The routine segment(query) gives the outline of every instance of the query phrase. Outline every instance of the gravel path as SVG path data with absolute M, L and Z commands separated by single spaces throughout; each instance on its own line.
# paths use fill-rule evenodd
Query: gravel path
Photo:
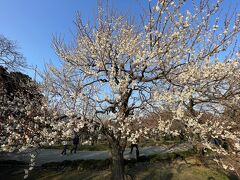
M 110 153 L 107 151 L 79 151 L 78 150 L 76 154 L 70 154 L 68 149 L 67 155 L 61 155 L 62 150 L 54 149 L 39 149 L 37 150 L 38 154 L 36 160 L 36 165 L 39 166 L 46 163 L 53 162 L 61 162 L 65 160 L 75 160 L 84 159 L 82 160 L 91 159 L 102 160 L 110 157 Z M 180 145 L 170 148 L 170 149 L 166 147 L 156 147 L 158 146 L 145 147 L 139 148 L 140 154 L 140 156 L 147 155 L 157 154 L 163 152 L 184 151 L 192 147 L 189 145 L 184 144 L 180 144 Z M 0 156 L 0 160 L 15 160 L 20 161 L 29 162 L 30 157 L 28 152 L 22 152 L 20 153 L 1 153 Z M 131 149 L 127 148 L 124 153 L 124 157 L 125 159 L 134 158 L 135 156 L 135 148 L 133 152 L 133 154 L 129 154 L 130 150 Z

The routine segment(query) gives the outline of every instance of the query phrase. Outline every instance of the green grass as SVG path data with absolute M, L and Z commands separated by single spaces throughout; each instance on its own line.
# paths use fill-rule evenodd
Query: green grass
M 183 143 L 183 142 L 177 139 L 160 139 L 156 140 L 152 139 L 145 139 L 144 141 L 140 141 L 139 144 L 140 147 L 144 147 L 155 146 L 165 146 L 174 145 L 178 144 Z
M 43 169 L 59 170 L 63 170 L 66 168 L 82 170 L 103 170 L 108 169 L 111 163 L 110 159 L 102 160 L 97 160 L 92 159 L 88 160 L 76 160 L 72 161 L 66 160 L 62 162 L 57 162 L 47 163 L 43 165 L 42 166 Z
M 173 163 L 169 165 L 165 163 L 159 162 L 152 163 L 148 164 L 143 163 L 139 163 L 131 167 L 126 168 L 126 172 L 128 176 L 134 179 L 143 180 L 149 180 L 149 179 L 153 180 L 157 179 L 166 180 L 215 180 L 229 180 L 230 178 L 225 174 L 212 168 L 208 168 L 204 166 L 197 164 L 192 163 L 187 164 L 182 161 L 177 162 L 179 163 Z M 110 169 L 108 168 L 104 170 L 92 169 L 85 170 L 79 169 L 66 169 L 62 171 L 49 171 L 44 172 L 40 171 L 36 171 L 32 174 L 30 179 L 39 179 L 43 180 L 47 179 L 62 180 L 86 179 L 101 180 L 106 180 L 110 179 Z
M 207 168 L 203 166 L 191 165 L 184 164 L 178 165 L 176 165 L 172 167 L 163 167 L 158 163 L 145 169 L 137 172 L 135 176 L 139 179 L 146 180 L 150 179 L 153 180 L 157 179 L 168 180 L 219 180 L 227 180 L 229 179 L 227 175 L 221 172 L 215 171 L 217 170 Z
M 29 179 L 36 180 L 36 179 L 41 180 L 51 180 L 49 179 L 56 180 L 93 180 L 103 180 L 110 179 L 110 171 L 81 171 L 74 170 L 74 171 L 58 173 L 60 172 L 46 172 L 45 174 L 41 174 L 41 177 L 39 177 L 39 173 L 33 174 L 31 175 Z
M 229 180 L 230 178 L 225 174 L 214 169 L 207 168 L 203 166 L 191 165 L 184 164 L 171 166 L 164 166 L 160 163 L 155 163 L 150 165 L 141 167 L 137 166 L 130 168 L 127 171 L 128 177 L 132 177 L 133 179 L 144 180 L 159 180 L 157 179 L 164 180 L 215 180 Z M 92 180 L 106 180 L 110 179 L 111 174 L 109 169 L 103 170 L 80 170 L 66 169 L 62 171 L 46 170 L 34 170 L 30 175 L 29 180 L 73 180 L 77 179 Z M 23 173 L 14 176 L 10 176 L 2 177 L 2 179 L 17 180 L 22 179 Z
M 152 163 L 165 161 L 168 162 L 173 160 L 176 159 L 184 160 L 186 158 L 195 154 L 195 151 L 192 149 L 186 151 L 172 152 L 168 152 L 150 155 L 148 156 L 141 156 L 139 159 L 140 162 L 148 162 Z
M 126 174 L 130 177 L 134 179 L 145 180 L 151 179 L 152 180 L 156 179 L 169 180 L 210 180 L 212 179 L 219 180 L 238 179 L 235 177 L 231 178 L 226 174 L 216 169 L 216 167 L 207 167 L 203 166 L 198 158 L 194 154 L 193 149 L 188 151 L 184 151 L 171 153 L 164 153 L 148 156 L 144 156 L 140 157 L 138 162 L 135 160 L 125 160 L 125 165 Z M 45 164 L 40 168 L 35 168 L 30 174 L 29 179 L 33 179 L 46 180 L 50 179 L 57 180 L 68 180 L 83 179 L 104 180 L 110 179 L 110 173 L 111 159 L 105 160 L 87 160 L 65 161 L 58 163 L 49 163 Z M 17 162 L 9 161 L 5 162 L 0 162 L 0 179 L 15 180 L 22 179 L 23 175 L 23 170 L 28 165 Z

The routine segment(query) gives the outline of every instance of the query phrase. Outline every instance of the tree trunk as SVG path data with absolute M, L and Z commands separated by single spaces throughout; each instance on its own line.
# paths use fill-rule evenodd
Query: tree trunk
M 123 180 L 125 179 L 124 172 L 124 165 L 123 150 L 121 146 L 118 144 L 120 143 L 115 141 L 111 143 L 111 147 L 112 163 L 112 180 Z

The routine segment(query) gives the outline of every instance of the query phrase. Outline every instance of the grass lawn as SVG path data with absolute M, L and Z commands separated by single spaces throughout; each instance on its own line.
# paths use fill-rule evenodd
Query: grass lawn
M 202 166 L 181 164 L 183 165 L 176 165 L 167 167 L 163 167 L 161 163 L 156 163 L 146 166 L 140 165 L 127 169 L 128 176 L 128 180 L 132 178 L 138 180 L 160 180 L 158 179 L 165 180 L 227 180 L 231 179 L 225 174 L 214 169 L 212 169 Z M 78 180 L 76 179 L 83 180 L 106 180 L 110 179 L 110 169 L 102 170 L 83 170 L 85 171 L 77 170 L 65 169 L 64 171 L 44 170 L 36 170 L 31 173 L 29 179 L 36 180 Z M 20 174 L 16 176 L 2 177 L 0 175 L 0 179 L 15 180 L 23 179 L 23 174 Z
M 232 179 L 222 172 L 215 170 L 217 169 L 208 168 L 204 166 L 195 164 L 187 164 L 184 162 L 179 161 L 178 163 L 168 165 L 164 163 L 160 163 L 160 162 L 148 164 L 143 163 L 135 164 L 134 166 L 126 168 L 126 171 L 128 175 L 128 179 L 145 180 L 160 180 L 158 179 L 165 180 L 227 180 Z M 74 170 L 66 169 L 62 172 L 54 171 L 36 171 L 32 174 L 30 179 L 49 180 L 47 179 L 58 180 L 73 180 L 77 179 L 86 180 L 106 180 L 110 179 L 110 169 L 102 170 Z
M 168 166 L 163 167 L 161 163 L 156 163 L 152 165 L 145 169 L 139 169 L 136 173 L 136 169 L 134 174 L 136 179 L 147 180 L 161 179 L 164 180 L 228 180 L 229 178 L 227 175 L 214 169 L 211 169 L 200 165 L 184 164 L 172 165 L 168 167 Z
M 133 179 L 144 180 L 160 180 L 158 179 L 165 180 L 229 180 L 230 178 L 226 175 L 218 171 L 201 166 L 187 165 L 178 166 L 174 167 L 162 168 L 160 163 L 155 164 L 143 169 L 137 167 L 127 170 L 132 171 L 131 175 L 128 175 L 128 178 L 132 177 Z M 49 179 L 56 180 L 74 180 L 79 179 L 84 180 L 105 180 L 110 179 L 110 170 L 98 171 L 82 171 L 73 170 L 75 171 L 61 172 L 63 173 L 53 172 L 49 172 L 41 173 L 41 178 L 38 173 L 30 177 L 32 179 L 47 180 Z
M 238 179 L 234 176 L 224 172 L 218 169 L 213 165 L 209 164 L 209 167 L 204 166 L 199 159 L 199 158 L 189 152 L 180 152 L 181 157 L 175 153 L 165 153 L 145 157 L 141 157 L 137 163 L 135 160 L 126 160 L 125 165 L 126 163 L 125 169 L 128 179 L 145 180 L 153 180 L 157 179 L 164 180 L 227 180 L 229 179 L 236 180 Z M 41 180 L 91 180 L 106 180 L 110 179 L 110 165 L 111 161 L 108 159 L 106 160 L 86 160 L 68 161 L 64 161 L 60 163 L 50 163 L 46 164 L 39 168 L 35 168 L 30 174 L 29 179 L 36 180 L 34 179 Z M 23 179 L 23 169 L 26 168 L 26 165 L 20 163 L 16 164 L 16 162 L 2 163 L 0 161 L 0 179 L 7 180 L 16 180 Z

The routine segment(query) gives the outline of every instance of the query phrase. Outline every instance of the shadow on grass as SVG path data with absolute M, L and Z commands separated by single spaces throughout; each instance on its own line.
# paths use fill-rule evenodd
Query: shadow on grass
M 185 162 L 185 158 L 192 157 L 195 153 L 192 149 L 187 151 L 175 152 L 170 152 L 158 154 L 147 156 L 140 156 L 138 160 L 134 159 L 130 159 L 124 161 L 126 173 L 133 179 L 161 179 L 166 180 L 177 179 L 179 174 L 179 177 L 187 177 L 184 180 L 193 178 L 201 180 L 201 178 L 208 179 L 230 179 L 234 180 L 238 178 L 233 174 L 227 175 L 221 172 L 202 166 L 198 166 L 189 164 Z M 105 160 L 79 160 L 71 161 L 67 160 L 62 162 L 53 162 L 45 164 L 40 167 L 36 167 L 30 174 L 29 179 L 86 179 L 110 179 L 110 170 L 111 162 L 110 158 Z M 23 169 L 29 166 L 25 163 L 14 161 L 2 161 L 0 164 L 0 179 L 9 180 L 22 179 L 24 175 Z M 175 164 L 176 160 L 182 163 L 180 164 Z

